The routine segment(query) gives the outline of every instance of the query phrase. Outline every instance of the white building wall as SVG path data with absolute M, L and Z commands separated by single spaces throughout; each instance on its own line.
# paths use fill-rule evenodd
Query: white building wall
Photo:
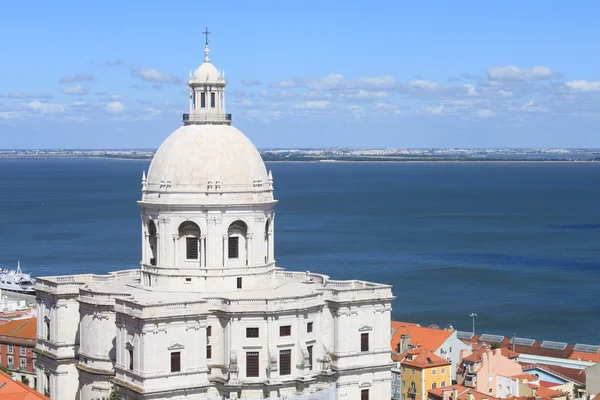
M 456 371 L 461 361 L 460 355 L 462 350 L 466 350 L 468 355 L 472 353 L 472 348 L 457 337 L 457 331 L 453 331 L 451 335 L 444 342 L 434 353 L 442 358 L 443 358 L 452 363 L 451 368 L 451 379 L 456 381 L 457 377 Z

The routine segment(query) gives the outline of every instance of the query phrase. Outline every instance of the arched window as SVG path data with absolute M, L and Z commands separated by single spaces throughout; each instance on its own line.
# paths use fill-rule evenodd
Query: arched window
M 184 260 L 200 260 L 200 237 L 201 233 L 198 225 L 190 221 L 186 221 L 180 225 L 179 230 L 179 237 L 180 241 L 183 241 L 184 253 Z
M 148 244 L 150 252 L 150 257 L 149 261 L 151 265 L 156 265 L 157 261 L 157 231 L 155 223 L 151 219 L 148 223 Z
M 267 219 L 265 226 L 264 240 L 265 242 L 265 264 L 269 262 L 269 256 L 271 242 L 270 244 L 270 236 L 269 232 L 270 226 L 270 219 Z
M 244 265 L 247 265 L 247 233 L 248 229 L 246 224 L 242 221 L 235 221 L 228 227 L 227 256 L 230 262 L 238 262 Z

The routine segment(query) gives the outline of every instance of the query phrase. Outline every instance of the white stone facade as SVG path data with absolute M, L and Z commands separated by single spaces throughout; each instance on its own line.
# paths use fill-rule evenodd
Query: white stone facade
M 316 399 L 391 399 L 390 314 L 393 297 L 390 286 L 360 281 L 335 281 L 324 275 L 307 272 L 287 272 L 275 265 L 273 179 L 252 143 L 230 124 L 232 118 L 225 112 L 224 75 L 209 63 L 207 45 L 205 62 L 190 79 L 191 100 L 190 113 L 184 117 L 184 124 L 163 143 L 142 181 L 141 220 L 142 242 L 141 269 L 114 272 L 107 275 L 84 275 L 37 278 L 38 331 L 37 362 L 39 390 L 58 400 L 91 400 L 109 396 L 113 384 L 122 399 Z

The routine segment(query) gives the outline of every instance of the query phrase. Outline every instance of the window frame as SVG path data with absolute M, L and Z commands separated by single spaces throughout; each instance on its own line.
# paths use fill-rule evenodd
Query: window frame
M 242 277 L 237 277 L 236 281 L 236 285 L 237 289 L 241 289 L 243 288 L 243 284 Z
M 26 357 L 26 348 L 24 346 L 20 346 L 20 356 L 22 357 Z
M 201 97 L 200 95 L 201 99 L 200 98 L 201 102 L 200 108 L 201 107 L 202 108 L 206 108 L 206 96 L 205 92 L 201 92 Z
M 282 337 L 286 337 L 291 336 L 291 325 L 281 325 L 279 328 L 279 336 Z
M 279 374 L 280 376 L 284 376 L 291 375 L 291 349 L 284 349 L 279 351 Z
M 260 357 L 259 352 L 246 352 L 246 377 L 253 378 L 260 377 Z
M 215 108 L 216 106 L 216 93 L 214 92 L 209 93 L 211 94 L 210 98 L 211 108 Z
M 206 328 L 206 334 L 207 338 L 212 336 L 212 326 L 210 325 L 209 324 Z
M 134 352 L 132 348 L 129 348 L 128 350 L 127 348 L 129 360 L 129 370 L 133 371 L 134 369 Z
M 208 360 L 212 360 L 212 345 L 207 345 L 206 348 L 206 359 Z
M 307 333 L 312 333 L 313 331 L 314 325 L 313 327 L 313 322 L 308 322 L 307 325 Z
M 369 400 L 369 389 L 362 389 L 361 392 L 361 400 Z
M 194 236 L 187 236 L 186 239 L 186 260 L 198 260 L 199 258 L 200 242 L 198 238 Z
M 258 327 L 246 327 L 246 338 L 259 338 L 260 331 Z
M 239 243 L 239 239 L 240 237 L 236 235 L 233 235 L 228 237 L 228 259 L 230 259 L 235 260 L 240 258 Z
M 361 333 L 360 340 L 361 338 L 360 346 L 361 352 L 369 352 L 369 333 L 367 332 L 365 333 Z
M 307 346 L 308 357 L 309 361 L 309 370 L 312 371 L 313 369 L 313 345 L 309 345 L 311 346 Z
M 172 373 L 176 373 L 181 372 L 181 352 L 179 351 L 175 351 L 170 353 L 170 360 L 171 362 L 170 367 L 170 372 Z

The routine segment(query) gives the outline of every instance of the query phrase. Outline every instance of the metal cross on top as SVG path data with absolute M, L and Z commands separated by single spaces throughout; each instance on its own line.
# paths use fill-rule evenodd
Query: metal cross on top
M 208 36 L 209 34 L 213 34 L 212 33 L 208 31 L 207 26 L 204 32 L 201 33 L 204 34 L 206 37 L 206 46 L 208 46 L 208 41 L 209 43 Z

